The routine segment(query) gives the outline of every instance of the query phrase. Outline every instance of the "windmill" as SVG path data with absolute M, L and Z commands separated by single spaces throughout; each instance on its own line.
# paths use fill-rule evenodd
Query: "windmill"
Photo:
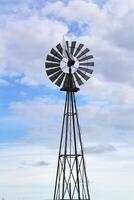
M 52 48 L 49 54 L 47 55 L 45 65 L 47 74 L 50 80 L 58 86 L 59 86 L 61 91 L 65 91 L 66 93 L 65 104 L 63 118 L 59 151 L 58 160 L 57 170 L 55 183 L 54 196 L 53 200 L 70 200 L 75 199 L 90 200 L 90 197 L 88 185 L 88 181 L 86 171 L 81 134 L 79 122 L 76 102 L 75 97 L 75 93 L 79 91 L 79 86 L 89 79 L 93 71 L 94 62 L 93 61 L 93 57 L 90 53 L 90 49 L 85 48 L 83 44 L 79 44 L 75 41 L 70 42 L 66 41 L 63 41 L 63 44 L 57 44 L 56 48 Z

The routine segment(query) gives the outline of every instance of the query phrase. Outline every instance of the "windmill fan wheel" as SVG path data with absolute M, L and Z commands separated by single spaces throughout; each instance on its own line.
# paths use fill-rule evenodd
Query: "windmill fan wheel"
M 90 54 L 90 50 L 89 49 L 84 47 L 84 44 L 77 44 L 77 42 L 75 41 L 70 42 L 70 46 L 68 41 L 66 41 L 67 52 L 68 52 L 69 57 L 73 58 L 73 63 L 72 61 L 70 65 L 70 62 L 64 52 L 64 49 L 60 43 L 54 48 L 53 47 L 48 55 L 47 55 L 45 64 L 46 70 L 46 72 L 50 80 L 54 83 L 61 88 L 66 86 L 68 82 L 69 76 L 69 66 L 71 66 L 71 75 L 75 86 L 78 87 L 81 85 L 90 78 L 92 73 L 93 73 L 94 62 L 93 61 L 93 55 Z

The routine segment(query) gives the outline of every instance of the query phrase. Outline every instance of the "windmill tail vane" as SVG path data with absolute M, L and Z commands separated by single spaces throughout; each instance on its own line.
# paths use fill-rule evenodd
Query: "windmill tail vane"
M 63 54 L 64 57 L 67 58 L 68 58 L 67 53 L 66 54 L 67 50 L 67 44 L 63 35 L 62 42 Z
M 62 126 L 60 144 L 59 150 L 58 161 L 53 200 L 69 200 L 73 199 L 77 200 L 90 200 L 90 197 L 86 169 L 82 143 L 81 134 L 78 116 L 76 101 L 75 96 L 75 92 L 79 92 L 79 86 L 83 85 L 85 81 L 89 79 L 93 71 L 94 63 L 92 60 L 93 56 L 89 54 L 90 50 L 88 48 L 84 48 L 84 44 L 79 44 L 75 41 L 71 41 L 70 46 L 68 41 L 63 41 L 62 46 L 60 43 L 56 45 L 56 49 L 52 48 L 49 55 L 47 55 L 45 64 L 46 68 L 46 72 L 50 80 L 60 87 L 60 90 L 66 92 L 66 94 L 64 110 Z

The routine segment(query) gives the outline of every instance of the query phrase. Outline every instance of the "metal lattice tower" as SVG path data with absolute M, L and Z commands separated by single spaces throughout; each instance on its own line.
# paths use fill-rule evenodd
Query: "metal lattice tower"
M 72 41 L 70 48 L 67 40 L 62 46 L 59 43 L 56 47 L 58 51 L 54 49 L 49 52 L 53 55 L 48 55 L 46 65 L 46 71 L 51 81 L 53 82 L 61 88 L 61 90 L 66 92 L 66 95 L 64 111 L 62 127 L 59 152 L 58 161 L 54 193 L 54 200 L 71 200 L 73 199 L 78 200 L 82 199 L 83 200 L 90 200 L 90 197 L 88 185 L 88 181 L 86 171 L 81 134 L 76 103 L 75 97 L 75 93 L 79 90 L 78 86 L 83 84 L 84 80 L 88 80 L 90 78 L 89 74 L 92 74 L 93 70 L 88 68 L 89 66 L 93 67 L 94 63 L 88 61 L 94 57 L 91 55 L 86 54 L 90 51 L 87 48 L 83 50 L 82 49 L 84 45 L 80 44 L 76 48 L 76 41 Z M 62 63 L 62 62 L 65 63 L 65 68 Z

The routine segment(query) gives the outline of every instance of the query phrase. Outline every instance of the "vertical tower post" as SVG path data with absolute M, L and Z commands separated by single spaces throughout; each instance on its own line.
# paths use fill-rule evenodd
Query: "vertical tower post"
M 82 144 L 80 128 L 76 103 L 75 96 L 75 90 L 67 90 L 66 93 L 66 97 L 64 111 L 62 127 L 60 145 L 59 151 L 58 162 L 56 177 L 54 195 L 54 200 L 61 200 L 65 199 L 68 200 L 75 199 L 75 200 L 79 199 L 86 200 L 90 200 L 86 170 Z

